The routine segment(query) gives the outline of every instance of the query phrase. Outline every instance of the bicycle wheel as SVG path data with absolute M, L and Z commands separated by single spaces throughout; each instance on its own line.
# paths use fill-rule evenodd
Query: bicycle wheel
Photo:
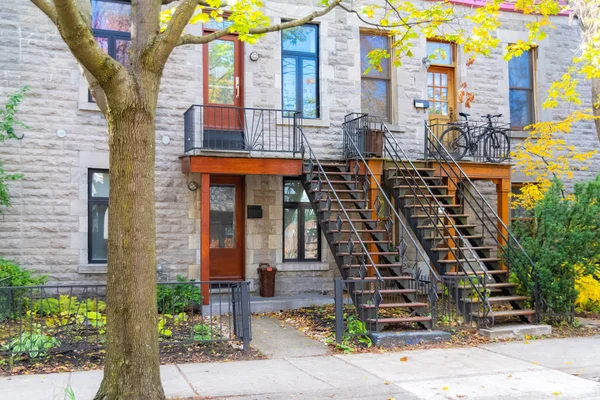
M 510 157 L 510 141 L 505 132 L 491 129 L 487 129 L 484 140 L 484 155 L 489 162 L 500 163 L 506 160 Z
M 469 141 L 467 135 L 464 130 L 457 126 L 452 126 L 445 130 L 440 138 L 441 143 L 455 160 L 461 160 L 465 155 L 468 149 L 469 145 Z

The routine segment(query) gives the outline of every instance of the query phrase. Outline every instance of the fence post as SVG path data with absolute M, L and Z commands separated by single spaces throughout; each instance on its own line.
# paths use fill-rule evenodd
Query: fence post
M 248 290 L 249 282 L 241 282 L 241 300 L 242 322 L 242 328 L 243 350 L 247 352 L 250 348 L 251 333 L 250 329 L 250 311 L 249 288 Z
M 335 312 L 335 320 L 336 330 L 335 334 L 336 338 L 336 343 L 341 344 L 343 340 L 344 323 L 343 318 L 343 282 L 341 278 L 336 278 L 334 282 L 334 290 Z
M 424 160 L 427 161 L 428 159 L 428 155 L 429 151 L 428 144 L 429 137 L 427 136 L 429 135 L 428 128 L 428 122 L 426 119 L 424 122 Z

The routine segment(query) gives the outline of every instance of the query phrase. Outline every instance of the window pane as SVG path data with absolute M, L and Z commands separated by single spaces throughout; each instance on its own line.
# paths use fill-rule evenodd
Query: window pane
M 316 215 L 312 208 L 304 208 L 304 259 L 317 259 L 318 255 L 318 223 Z
M 91 183 L 91 197 L 97 198 L 101 197 L 108 198 L 109 196 L 109 188 L 110 180 L 108 172 L 92 172 Z
M 316 53 L 317 47 L 317 25 L 305 25 L 293 28 L 282 31 L 282 50 L 309 53 Z
M 232 22 L 227 20 L 223 20 L 222 22 L 218 22 L 214 20 L 211 19 L 211 20 L 203 25 L 205 29 L 211 29 L 218 30 L 229 27 L 234 24 Z
M 234 42 L 223 40 L 216 40 L 208 44 L 208 80 L 209 78 L 208 87 L 208 102 L 214 104 L 221 104 L 234 105 Z
M 219 185 L 211 185 L 210 190 L 210 248 L 235 248 L 235 186 Z
M 511 89 L 509 93 L 510 109 L 510 118 L 511 126 L 516 127 L 522 127 L 532 124 L 532 119 L 531 111 L 532 99 L 531 92 L 524 90 L 517 90 Z
M 284 183 L 284 202 L 296 203 L 301 202 L 309 202 L 309 199 L 304 190 L 303 186 L 299 180 L 286 180 Z
M 298 259 L 298 209 L 284 209 L 284 259 Z
M 103 1 L 101 0 L 92 0 L 92 29 L 99 29 L 126 32 L 131 31 L 131 4 L 127 3 Z
M 298 110 L 297 99 L 297 81 L 296 79 L 297 61 L 296 57 L 283 57 L 282 63 L 283 85 L 283 110 Z
M 306 59 L 302 59 L 303 85 L 303 118 L 317 118 L 317 65 L 316 60 Z
M 509 87 L 532 88 L 532 80 L 530 58 L 530 52 L 528 51 L 517 57 L 513 57 L 509 62 Z
M 105 261 L 107 258 L 108 223 L 108 204 L 91 204 L 90 215 L 91 220 L 90 227 L 90 261 Z
M 389 58 L 381 60 L 380 66 L 382 70 L 378 72 L 377 68 L 372 68 L 365 76 L 364 73 L 370 66 L 367 55 L 374 49 L 389 49 L 388 40 L 387 36 L 361 34 L 360 39 L 361 72 L 364 76 L 384 78 L 389 78 L 390 74 L 389 62 Z
M 129 53 L 130 43 L 132 43 L 128 40 L 123 40 L 117 39 L 115 45 L 116 50 L 115 59 L 125 66 L 129 66 Z
M 430 57 L 433 64 L 448 65 L 453 65 L 453 51 L 451 43 L 433 42 L 428 41 L 426 45 L 427 56 Z
M 361 111 L 370 115 L 382 117 L 388 119 L 388 81 L 383 80 L 363 79 L 361 82 Z
M 109 40 L 107 37 L 94 36 L 97 42 L 100 46 L 103 51 L 108 54 Z

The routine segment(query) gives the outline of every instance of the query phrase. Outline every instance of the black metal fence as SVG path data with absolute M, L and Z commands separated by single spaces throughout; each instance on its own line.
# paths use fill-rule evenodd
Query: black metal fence
M 35 358 L 45 354 L 94 351 L 104 347 L 106 328 L 106 285 L 51 285 L 20 287 L 0 286 L 0 354 L 16 356 L 20 355 Z M 248 282 L 191 282 L 167 282 L 158 284 L 158 307 L 157 326 L 161 350 L 168 346 L 221 342 L 238 342 L 247 351 L 251 338 L 249 289 Z M 209 306 L 202 307 L 203 291 L 217 291 L 220 296 L 209 296 Z M 213 313 L 212 309 L 220 309 L 221 313 Z
M 450 122 L 438 120 L 425 121 L 426 126 L 425 133 L 425 160 L 433 153 L 438 154 L 445 150 L 439 149 L 440 144 L 457 161 L 467 161 L 485 163 L 505 163 L 510 161 L 511 141 L 511 133 L 510 124 L 494 122 L 491 127 L 487 121 L 479 121 L 473 120 L 457 122 Z M 430 136 L 435 134 L 435 138 Z
M 185 145 L 185 153 L 197 150 L 255 151 L 264 152 L 288 152 L 294 155 L 300 151 L 302 137 L 298 130 L 302 125 L 301 112 L 276 109 L 244 108 L 223 106 L 193 105 L 184 113 Z

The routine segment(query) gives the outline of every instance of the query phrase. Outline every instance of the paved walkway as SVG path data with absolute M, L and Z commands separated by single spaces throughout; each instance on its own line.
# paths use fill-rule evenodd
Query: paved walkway
M 397 400 L 480 399 L 522 400 L 545 399 L 600 399 L 600 384 L 596 381 L 600 371 L 600 336 L 591 338 L 576 338 L 493 344 L 478 347 L 408 351 L 396 353 L 293 357 L 266 360 L 223 363 L 171 365 L 161 367 L 166 394 L 172 398 L 194 396 L 235 397 L 235 399 L 267 399 L 272 400 L 295 399 L 371 399 L 386 400 L 392 398 Z M 71 385 L 78 400 L 91 400 L 101 380 L 101 371 L 0 378 L 0 398 L 14 400 L 37 400 L 64 399 L 64 388 Z

